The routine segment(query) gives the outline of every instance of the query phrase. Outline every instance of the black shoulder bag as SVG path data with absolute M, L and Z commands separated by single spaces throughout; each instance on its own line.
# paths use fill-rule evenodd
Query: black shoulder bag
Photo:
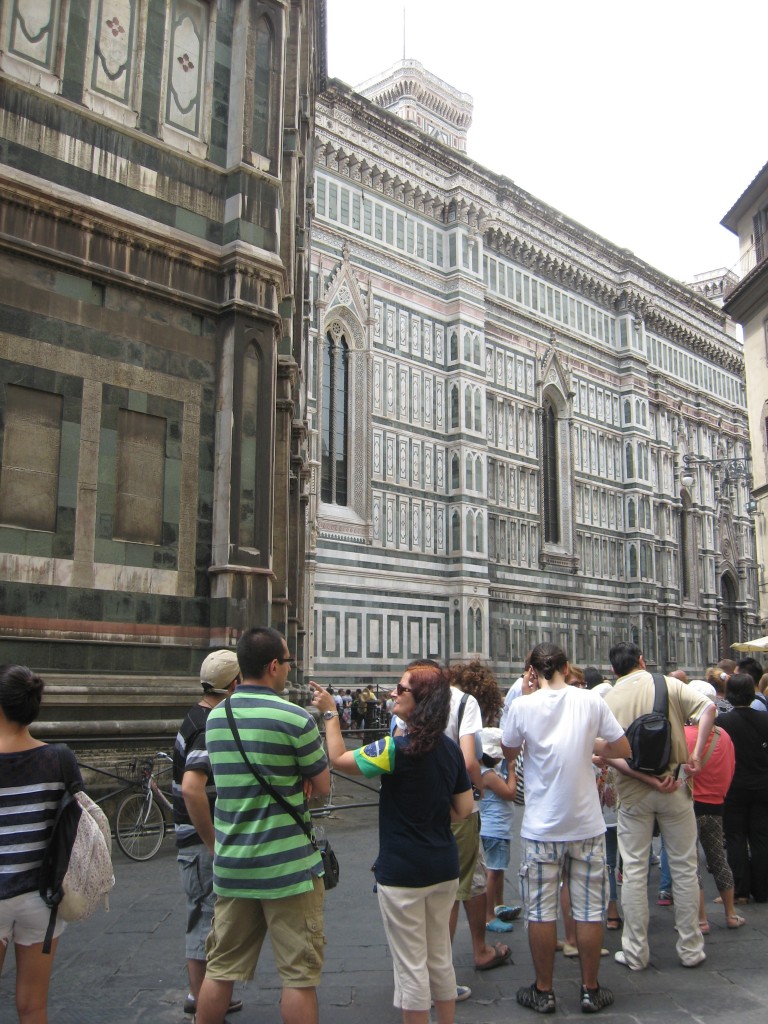
M 227 717 L 235 742 L 244 761 L 256 779 L 272 798 L 278 802 L 286 812 L 290 814 L 307 837 L 313 848 L 320 853 L 324 872 L 323 881 L 326 890 L 334 888 L 338 884 L 340 873 L 338 860 L 327 838 L 318 840 L 313 829 L 308 826 L 295 809 L 257 770 L 246 754 L 236 725 L 229 698 L 224 703 Z

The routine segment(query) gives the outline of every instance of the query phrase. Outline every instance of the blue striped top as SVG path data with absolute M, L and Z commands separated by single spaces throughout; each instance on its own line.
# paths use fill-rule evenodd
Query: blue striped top
M 18 752 L 0 754 L 0 899 L 7 899 L 38 890 L 40 868 L 64 787 L 57 747 L 45 745 Z M 67 748 L 63 748 L 64 757 L 72 759 L 72 773 L 75 779 L 80 780 L 80 774 L 74 754 Z

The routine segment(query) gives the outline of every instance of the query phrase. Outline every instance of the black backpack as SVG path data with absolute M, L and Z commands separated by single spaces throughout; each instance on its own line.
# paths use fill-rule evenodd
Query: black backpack
M 626 735 L 632 750 L 632 757 L 627 759 L 630 767 L 636 771 L 656 776 L 661 775 L 669 765 L 671 753 L 671 726 L 668 716 L 668 690 L 665 678 L 661 673 L 652 673 L 655 690 L 654 703 L 652 712 L 640 716 L 634 720 L 626 730 Z

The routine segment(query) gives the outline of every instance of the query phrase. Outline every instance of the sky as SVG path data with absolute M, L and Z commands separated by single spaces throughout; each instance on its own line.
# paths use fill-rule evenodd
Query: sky
M 670 276 L 690 282 L 696 274 L 738 264 L 738 241 L 719 222 L 768 160 L 764 47 L 768 24 L 768 5 L 762 0 L 645 0 L 633 4 L 622 0 L 464 0 L 328 0 L 328 74 L 355 87 L 403 58 L 404 54 L 474 99 L 473 123 L 468 135 L 468 156 L 493 171 L 511 178 L 522 189 Z

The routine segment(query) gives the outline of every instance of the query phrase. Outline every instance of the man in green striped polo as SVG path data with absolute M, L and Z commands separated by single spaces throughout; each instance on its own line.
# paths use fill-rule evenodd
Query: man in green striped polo
M 216 785 L 214 879 L 216 902 L 212 929 L 208 938 L 206 975 L 198 1001 L 196 1024 L 223 1024 L 235 981 L 249 981 L 254 974 L 263 941 L 268 931 L 283 986 L 281 1013 L 284 1024 L 316 1024 L 318 1017 L 316 990 L 324 959 L 322 859 L 291 815 L 259 784 L 239 751 L 227 718 L 225 700 L 209 713 L 205 741 Z M 309 821 L 304 798 L 327 796 L 330 786 L 330 772 L 317 728 L 310 714 L 282 697 L 293 659 L 282 634 L 271 628 L 253 628 L 242 635 L 236 648 L 243 682 L 228 700 L 245 753 L 260 775 Z

